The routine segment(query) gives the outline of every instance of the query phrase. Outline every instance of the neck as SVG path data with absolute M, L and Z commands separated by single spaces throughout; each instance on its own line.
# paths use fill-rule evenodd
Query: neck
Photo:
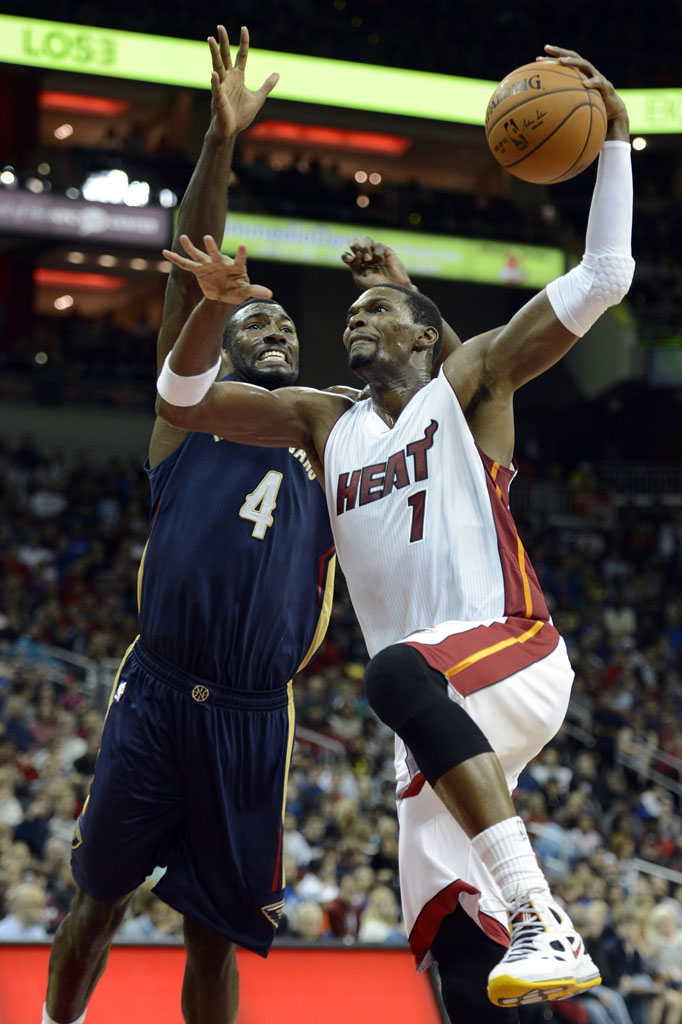
M 404 409 L 410 401 L 430 380 L 430 375 L 425 371 L 416 375 L 412 374 L 389 381 L 369 381 L 374 411 L 391 427 L 395 424 Z

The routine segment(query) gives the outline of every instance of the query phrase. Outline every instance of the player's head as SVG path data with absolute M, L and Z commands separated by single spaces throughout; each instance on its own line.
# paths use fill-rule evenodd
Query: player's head
M 431 368 L 442 346 L 442 319 L 436 304 L 421 293 L 398 284 L 382 284 L 367 289 L 349 309 L 344 341 L 348 354 L 349 367 L 360 376 L 366 376 L 368 368 L 408 361 L 421 361 Z
M 223 341 L 236 374 L 240 379 L 271 389 L 293 384 L 297 381 L 299 366 L 299 346 L 294 323 L 279 303 L 272 299 L 256 299 L 247 300 L 235 308 L 225 330 Z

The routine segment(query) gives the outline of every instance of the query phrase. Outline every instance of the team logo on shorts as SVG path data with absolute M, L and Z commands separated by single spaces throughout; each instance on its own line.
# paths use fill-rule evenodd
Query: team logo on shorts
M 275 928 L 277 928 L 280 922 L 284 904 L 284 900 L 281 900 L 275 903 L 261 907 L 261 911 Z
M 203 685 L 196 685 L 193 689 L 191 693 L 192 698 L 196 701 L 200 703 L 206 701 L 209 696 L 209 691 L 207 687 Z
M 126 681 L 121 681 L 118 685 L 113 698 L 114 702 L 119 702 L 122 697 L 124 692 L 126 688 Z

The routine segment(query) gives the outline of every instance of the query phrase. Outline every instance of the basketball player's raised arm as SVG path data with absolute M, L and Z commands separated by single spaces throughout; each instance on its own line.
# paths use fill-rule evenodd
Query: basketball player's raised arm
M 184 234 L 197 240 L 209 235 L 222 240 L 226 220 L 228 187 L 235 141 L 238 134 L 250 125 L 279 78 L 278 74 L 272 73 L 254 93 L 245 87 L 244 77 L 249 48 L 249 32 L 242 26 L 238 51 L 233 66 L 228 35 L 224 26 L 219 25 L 217 31 L 218 38 L 208 37 L 213 70 L 211 77 L 211 120 L 203 141 L 200 155 L 179 207 L 176 229 L 171 249 L 181 254 L 180 236 Z M 162 323 L 157 342 L 157 373 L 159 372 L 183 325 L 201 297 L 201 291 L 194 277 L 173 266 L 170 272 L 164 304 Z
M 627 110 L 612 85 L 588 62 L 572 51 L 551 47 L 550 52 L 566 64 L 577 68 L 587 76 L 587 87 L 599 89 L 605 104 L 608 122 L 606 138 L 599 156 L 598 172 L 588 220 L 585 251 L 580 264 L 548 286 L 519 310 L 505 327 L 467 342 L 466 347 L 473 346 L 471 358 L 477 350 L 481 365 L 481 378 L 493 383 L 495 390 L 512 392 L 557 362 L 609 307 L 620 302 L 629 289 L 634 271 L 631 243 L 633 191 Z M 446 375 L 459 373 L 453 356 L 445 364 Z
M 180 241 L 182 234 L 198 239 L 207 234 L 223 239 L 227 210 L 228 186 L 236 135 L 250 124 L 279 78 L 275 73 L 268 77 L 257 92 L 252 92 L 244 87 L 244 76 L 249 46 L 249 36 L 247 28 L 241 28 L 239 47 L 234 65 L 231 58 L 229 39 L 225 27 L 219 24 L 216 38 L 209 37 L 208 42 L 213 70 L 211 76 L 211 120 L 203 141 L 199 157 L 179 207 L 175 234 L 171 248 L 177 253 L 182 253 Z M 167 283 L 161 325 L 157 340 L 157 375 L 188 317 L 203 294 L 194 276 L 172 265 Z M 174 451 L 186 435 L 181 430 L 171 429 L 167 423 L 157 418 L 151 438 L 149 453 L 150 466 L 154 466 Z M 221 376 L 230 369 L 226 359 Z

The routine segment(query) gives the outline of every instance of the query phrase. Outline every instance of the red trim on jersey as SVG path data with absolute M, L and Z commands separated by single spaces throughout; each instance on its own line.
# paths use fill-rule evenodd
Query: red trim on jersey
M 319 558 L 318 581 L 318 602 L 321 600 L 323 592 L 323 582 L 328 559 L 335 553 L 335 546 L 333 546 Z
M 404 791 L 400 794 L 399 798 L 400 800 L 412 797 L 417 795 L 421 792 L 426 781 L 424 776 L 421 772 L 417 772 L 417 774 L 412 778 Z
M 272 887 L 273 892 L 281 888 L 280 880 L 283 828 L 280 824 L 279 833 L 278 847 Z
M 475 626 L 469 630 L 451 634 L 438 644 L 420 643 L 417 638 L 405 642 L 419 651 L 429 665 L 445 675 L 458 692 L 465 697 L 476 691 L 498 682 L 543 659 L 555 649 L 559 641 L 559 635 L 555 627 L 546 621 L 510 618 L 503 622 L 495 622 L 490 625 Z
M 160 506 L 160 502 L 158 502 L 152 520 L 149 531 L 150 536 L 153 529 L 159 512 Z
M 410 947 L 419 967 L 428 953 L 443 919 L 455 910 L 462 893 L 477 895 L 480 890 L 459 878 L 436 894 L 421 910 L 409 935 Z M 510 939 L 508 931 L 497 919 L 479 911 L 477 917 L 478 923 L 489 938 L 506 948 L 509 944 Z
M 537 577 L 520 539 L 509 509 L 509 486 L 516 472 L 495 462 L 479 448 L 479 453 L 484 466 L 486 481 L 498 539 L 498 545 L 505 590 L 505 615 L 548 621 L 549 613 Z

